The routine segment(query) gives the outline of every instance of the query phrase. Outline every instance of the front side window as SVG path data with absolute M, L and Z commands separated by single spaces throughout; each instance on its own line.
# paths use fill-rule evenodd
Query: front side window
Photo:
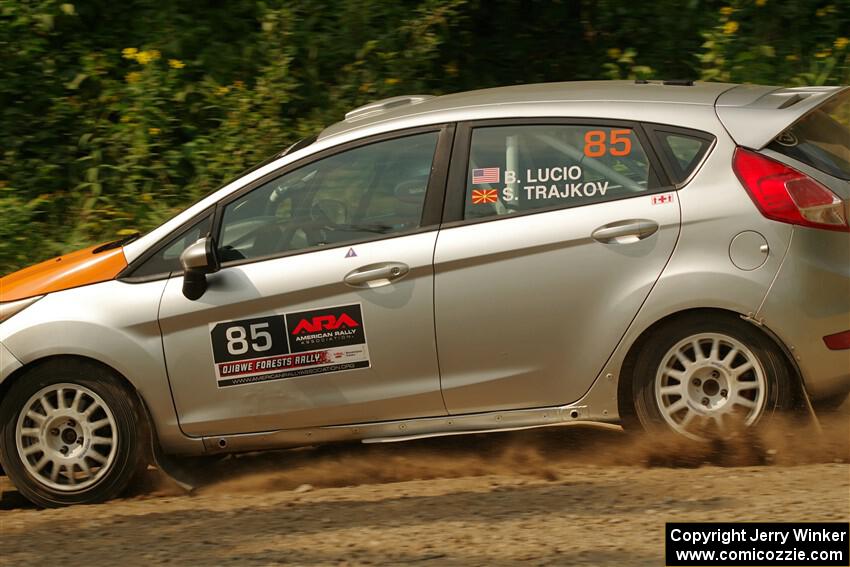
M 587 125 L 518 125 L 475 128 L 472 132 L 465 201 L 465 218 L 473 219 L 553 208 L 566 208 L 631 197 L 655 188 L 656 182 L 647 156 L 636 134 L 631 128 Z
M 218 242 L 222 262 L 260 258 L 322 246 L 331 246 L 409 232 L 419 228 L 431 169 L 439 133 L 429 132 L 362 146 L 316 161 L 268 182 L 228 204 L 224 210 Z

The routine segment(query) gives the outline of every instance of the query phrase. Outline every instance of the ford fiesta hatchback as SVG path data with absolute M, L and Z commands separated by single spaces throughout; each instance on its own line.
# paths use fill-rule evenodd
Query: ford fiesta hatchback
M 402 96 L 357 108 L 315 137 L 293 145 L 146 235 L 69 254 L 0 279 L 0 463 L 22 494 L 42 506 L 95 502 L 117 495 L 150 456 L 215 454 L 353 440 L 374 442 L 589 421 L 636 425 L 698 439 L 765 421 L 784 408 L 839 404 L 850 389 L 850 88 L 796 88 L 642 81 L 544 84 L 501 88 L 436 97 Z

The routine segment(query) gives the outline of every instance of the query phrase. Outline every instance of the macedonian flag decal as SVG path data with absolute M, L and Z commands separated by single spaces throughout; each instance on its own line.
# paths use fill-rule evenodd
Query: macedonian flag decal
M 496 203 L 498 199 L 497 189 L 473 189 L 471 194 L 472 204 L 483 204 Z

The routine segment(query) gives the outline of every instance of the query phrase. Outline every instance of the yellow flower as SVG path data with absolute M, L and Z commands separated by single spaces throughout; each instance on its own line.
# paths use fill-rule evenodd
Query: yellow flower
M 765 6 L 767 2 L 767 0 L 756 0 L 755 4 L 757 5 L 755 6 L 761 7 Z
M 395 85 L 399 83 L 400 83 L 400 79 L 396 78 L 388 78 L 384 81 L 386 85 Z
M 137 232 L 137 231 L 133 229 L 122 229 L 117 232 L 118 237 L 119 236 L 127 236 L 138 233 Z
M 142 201 L 145 202 L 149 202 L 153 201 L 153 195 L 152 195 L 148 193 L 144 193 L 141 197 Z
M 131 120 L 130 116 L 126 115 L 122 115 L 120 119 L 120 122 L 123 123 L 127 123 L 131 121 Z
M 824 17 L 827 13 L 826 9 L 821 8 L 816 11 L 816 17 Z
M 161 53 L 157 50 L 151 50 L 149 51 L 142 51 L 137 54 L 135 58 L 140 64 L 145 65 L 160 58 Z
M 614 59 L 618 59 L 621 55 L 622 51 L 618 48 L 612 48 L 607 50 L 607 54 L 609 58 Z
M 151 136 L 155 136 L 160 134 L 161 130 L 158 128 L 154 127 L 150 127 L 148 130 L 148 132 Z
M 724 34 L 729 35 L 735 34 L 739 30 L 739 26 L 738 22 L 734 21 L 730 21 L 723 25 L 723 30 Z
M 234 82 L 233 87 L 240 90 L 244 88 L 244 82 L 240 80 L 238 80 Z
M 825 50 L 815 53 L 815 57 L 819 59 L 822 59 L 827 57 L 832 54 L 830 50 Z
M 122 50 L 122 54 L 123 58 L 131 60 L 135 60 L 138 53 L 138 49 L 133 47 L 129 47 Z
M 176 69 L 181 69 L 185 67 L 185 64 L 181 61 L 177 59 L 168 59 L 168 64 L 171 68 Z
M 141 78 L 141 74 L 138 72 L 134 71 L 129 73 L 125 76 L 125 78 L 126 82 L 132 84 L 138 82 Z
M 834 41 L 834 46 L 836 50 L 842 50 L 847 47 L 850 43 L 850 38 L 844 37 L 839 37 Z
M 728 6 L 726 6 L 720 9 L 720 11 L 721 15 L 726 16 L 730 16 L 734 11 L 733 7 Z
M 788 54 L 785 59 L 788 61 L 798 61 L 799 59 L 799 57 L 797 55 L 793 54 Z
M 226 95 L 230 90 L 230 86 L 221 86 L 216 89 L 216 94 L 220 96 Z

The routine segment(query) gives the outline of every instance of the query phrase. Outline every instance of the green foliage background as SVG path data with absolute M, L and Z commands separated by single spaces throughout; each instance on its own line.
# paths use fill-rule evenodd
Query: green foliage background
M 158 0 L 110 1 L 0 0 L 0 274 L 60 253 L 138 230 L 147 230 L 254 163 L 341 118 L 345 111 L 365 102 L 404 93 L 441 93 L 515 83 L 606 78 L 681 78 L 791 85 L 850 83 L 850 0 L 701 0 L 636 2 L 621 0 L 526 1 L 446 0 L 301 0 Z

